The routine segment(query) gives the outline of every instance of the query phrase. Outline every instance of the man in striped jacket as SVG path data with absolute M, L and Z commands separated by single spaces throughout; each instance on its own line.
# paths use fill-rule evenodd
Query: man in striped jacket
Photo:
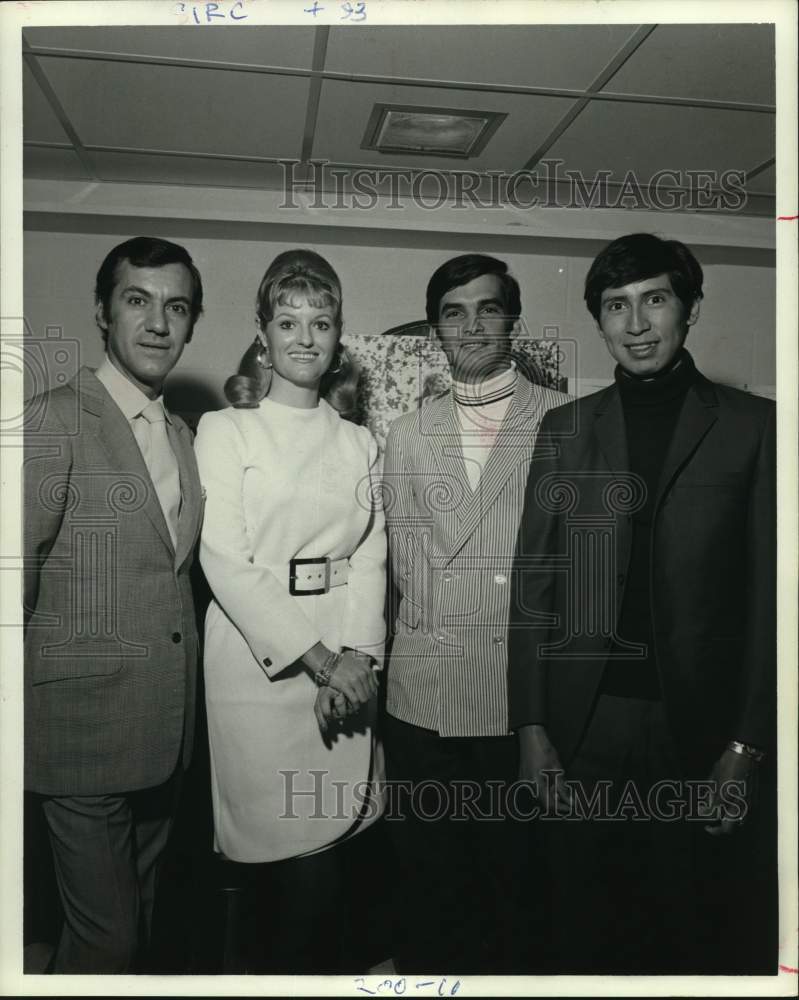
M 388 674 L 385 740 L 390 799 L 388 818 L 401 864 L 406 902 L 396 955 L 402 969 L 496 972 L 524 971 L 530 930 L 520 915 L 525 828 L 509 820 L 518 805 L 507 798 L 518 775 L 518 747 L 507 721 L 507 635 L 513 555 L 536 432 L 545 411 L 566 401 L 564 394 L 532 383 L 511 351 L 511 337 L 520 330 L 520 290 L 503 261 L 472 253 L 445 262 L 427 285 L 427 318 L 446 353 L 454 380 L 452 390 L 392 424 L 385 451 L 384 486 L 393 575 L 399 598 Z

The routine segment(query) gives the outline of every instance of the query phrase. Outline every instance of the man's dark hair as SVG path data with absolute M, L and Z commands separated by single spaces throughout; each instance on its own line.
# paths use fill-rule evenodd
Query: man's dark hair
M 192 289 L 190 307 L 191 327 L 187 340 L 191 340 L 194 324 L 202 312 L 203 292 L 201 277 L 190 255 L 182 246 L 157 237 L 139 236 L 130 239 L 114 247 L 107 255 L 97 273 L 95 288 L 95 302 L 101 306 L 104 317 L 108 320 L 112 293 L 116 284 L 119 265 L 125 261 L 136 267 L 158 268 L 175 263 L 185 265 L 191 275 Z
M 588 308 L 595 320 L 599 321 L 602 292 L 607 288 L 618 288 L 664 274 L 668 275 L 672 288 L 684 307 L 684 314 L 688 315 L 696 300 L 702 299 L 703 269 L 687 246 L 676 240 L 665 241 L 650 233 L 636 233 L 619 238 L 607 245 L 594 260 L 586 278 L 584 297 Z
M 428 283 L 426 295 L 426 313 L 428 322 L 433 326 L 438 325 L 439 308 L 441 300 L 445 294 L 453 288 L 462 286 L 485 274 L 494 274 L 499 278 L 502 286 L 509 319 L 516 320 L 521 312 L 520 288 L 516 279 L 508 273 L 508 266 L 503 262 L 490 256 L 478 254 L 467 254 L 450 259 L 436 270 Z

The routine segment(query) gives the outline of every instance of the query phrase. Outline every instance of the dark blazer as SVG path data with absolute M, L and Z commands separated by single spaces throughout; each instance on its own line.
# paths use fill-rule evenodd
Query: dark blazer
M 71 382 L 31 401 L 26 408 L 24 545 L 25 557 L 25 787 L 50 795 L 92 795 L 127 792 L 154 786 L 168 779 L 180 759 L 187 765 L 191 752 L 194 718 L 198 642 L 189 573 L 201 519 L 201 490 L 188 427 L 175 415 L 166 427 L 179 464 L 182 500 L 175 548 L 130 424 L 91 370 L 83 368 Z
M 713 383 L 700 375 L 687 395 L 666 459 L 655 502 L 651 556 L 652 590 L 651 610 L 656 657 L 668 719 L 688 777 L 704 777 L 731 738 L 771 750 L 775 745 L 776 617 L 775 407 L 771 401 Z M 623 410 L 616 385 L 546 414 L 530 471 L 516 557 L 509 646 L 509 696 L 511 724 L 543 723 L 566 769 L 587 724 L 613 641 L 623 598 L 632 537 L 632 513 L 643 500 L 642 482 L 629 473 Z

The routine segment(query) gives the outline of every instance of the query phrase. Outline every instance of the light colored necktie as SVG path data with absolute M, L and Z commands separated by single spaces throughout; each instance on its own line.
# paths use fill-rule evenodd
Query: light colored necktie
M 152 400 L 134 420 L 134 431 L 152 481 L 174 545 L 176 544 L 178 518 L 180 502 L 180 484 L 177 460 L 167 435 L 165 414 L 162 403 L 158 400 Z

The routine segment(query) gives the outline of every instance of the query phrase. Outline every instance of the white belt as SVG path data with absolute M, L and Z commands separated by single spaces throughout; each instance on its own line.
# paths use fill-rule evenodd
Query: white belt
M 314 559 L 310 558 L 296 558 L 291 560 L 289 564 L 289 594 L 309 596 L 328 593 L 331 588 L 344 585 L 348 582 L 349 558 L 345 557 L 337 560 L 332 560 L 328 557 Z

